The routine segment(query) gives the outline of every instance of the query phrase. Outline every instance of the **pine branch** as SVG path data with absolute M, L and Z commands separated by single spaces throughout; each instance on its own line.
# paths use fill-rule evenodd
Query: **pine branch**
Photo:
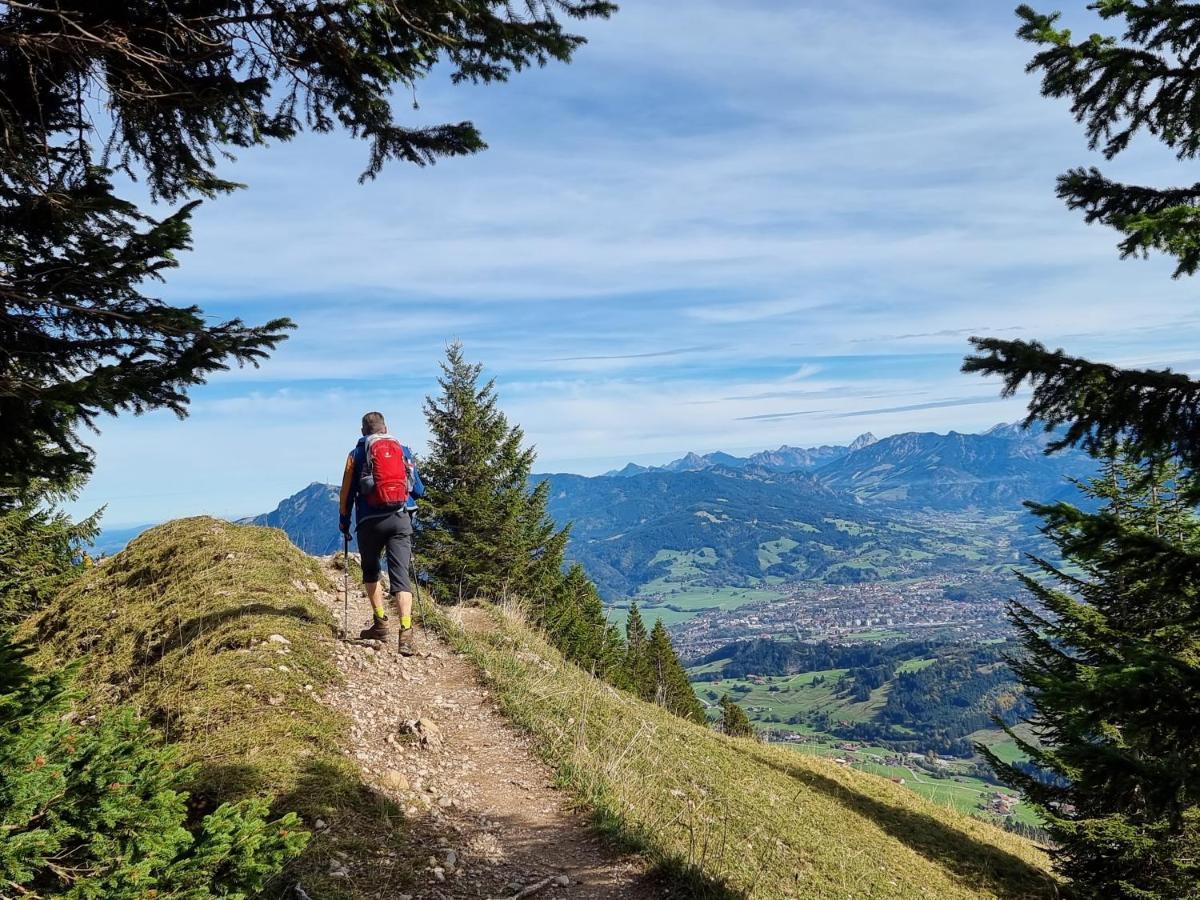
M 1172 370 L 1125 370 L 1067 355 L 1063 350 L 1048 351 L 1040 342 L 974 337 L 970 340 L 976 352 L 966 358 L 961 371 L 1002 378 L 1002 396 L 1010 396 L 1027 384 L 1033 391 L 1024 425 L 1040 424 L 1046 431 L 1065 425 L 1065 434 L 1048 445 L 1048 453 L 1068 447 L 1079 447 L 1097 456 L 1117 443 L 1127 443 L 1131 454 L 1145 458 L 1170 453 L 1192 468 L 1200 469 L 1200 383 Z

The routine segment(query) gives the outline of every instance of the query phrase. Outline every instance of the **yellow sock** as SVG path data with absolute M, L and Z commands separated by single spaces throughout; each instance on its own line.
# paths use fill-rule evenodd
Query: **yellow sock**
M 373 605 L 373 611 L 375 618 L 382 620 L 387 618 L 386 609 L 381 605 Z
M 411 615 L 401 615 L 401 629 L 408 629 L 412 627 L 412 619 Z

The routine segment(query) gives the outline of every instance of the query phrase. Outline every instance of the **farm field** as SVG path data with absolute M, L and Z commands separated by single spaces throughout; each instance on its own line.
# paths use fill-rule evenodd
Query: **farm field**
M 1008 788 L 995 785 L 971 775 L 955 772 L 956 764 L 952 762 L 948 777 L 938 778 L 913 766 L 886 765 L 882 760 L 895 756 L 894 752 L 881 747 L 861 746 L 855 751 L 847 751 L 831 741 L 787 745 L 798 752 L 826 757 L 847 759 L 853 768 L 893 779 L 902 778 L 905 786 L 936 803 L 971 814 L 985 814 L 982 801 L 998 793 L 1019 798 L 1017 793 Z M 1038 828 L 1040 822 L 1033 810 L 1025 804 L 1018 802 L 1012 814 L 1015 821 Z
M 772 602 L 788 596 L 787 592 L 765 588 L 723 588 L 681 587 L 677 582 L 670 587 L 651 592 L 647 586 L 635 599 L 648 627 L 652 627 L 656 620 L 660 619 L 668 626 L 688 621 L 709 610 L 731 610 L 747 604 L 762 602 Z M 610 621 L 623 628 L 631 600 L 623 599 L 606 606 L 606 612 Z
M 1000 729 L 983 729 L 970 735 L 971 740 L 985 745 L 1004 762 L 1009 763 L 1027 758 L 1013 739 Z M 1028 725 L 1018 725 L 1014 730 L 1023 739 L 1035 744 L 1037 740 Z
M 999 818 L 995 795 L 1020 796 L 1015 792 L 979 777 L 981 760 L 943 756 L 935 765 L 946 767 L 944 777 L 925 768 L 921 760 L 910 761 L 898 750 L 850 742 L 821 730 L 830 727 L 826 722 L 847 726 L 875 721 L 896 681 L 892 680 L 873 690 L 865 701 L 853 702 L 844 687 L 844 677 L 852 673 L 850 669 L 838 668 L 787 675 L 755 675 L 719 678 L 732 660 L 725 657 L 688 668 L 689 678 L 714 679 L 693 681 L 693 689 L 713 719 L 717 716 L 719 699 L 727 694 L 737 702 L 760 732 L 805 736 L 805 743 L 784 742 L 799 752 L 846 759 L 856 768 L 895 780 L 903 779 L 906 787 L 932 801 L 974 815 Z M 971 733 L 966 740 L 993 747 L 1002 760 L 1011 761 L 1023 757 L 1015 741 L 1000 729 L 988 728 Z M 908 658 L 896 665 L 896 674 L 921 672 L 938 663 L 936 655 Z M 1040 824 L 1032 810 L 1018 804 L 1011 812 L 1012 821 L 1036 827 Z M 1024 725 L 1020 732 L 1023 738 L 1032 737 Z M 855 752 L 846 751 L 846 746 L 856 746 Z
M 724 679 L 717 681 L 693 683 L 693 689 L 706 706 L 714 705 L 723 693 L 729 693 L 745 711 L 753 723 L 783 730 L 801 730 L 804 723 L 788 721 L 811 713 L 834 712 L 839 720 L 850 722 L 870 721 L 886 701 L 888 684 L 873 691 L 869 699 L 861 703 L 849 703 L 835 694 L 837 682 L 849 670 L 845 669 L 833 669 L 788 676 L 765 676 L 752 679 Z M 713 670 L 711 665 L 688 670 L 690 675 L 700 674 L 703 669 Z

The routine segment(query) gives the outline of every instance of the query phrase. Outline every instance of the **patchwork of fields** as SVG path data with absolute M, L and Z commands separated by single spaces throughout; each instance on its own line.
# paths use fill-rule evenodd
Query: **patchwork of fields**
M 843 760 L 850 767 L 899 781 L 916 793 L 936 803 L 970 814 L 991 818 L 999 817 L 988 812 L 989 803 L 998 795 L 1012 798 L 1012 821 L 1037 828 L 1041 824 L 1034 810 L 1019 801 L 1019 794 L 1006 787 L 998 786 L 966 773 L 964 764 L 948 761 L 942 777 L 935 776 L 912 763 L 895 765 L 895 752 L 882 747 L 859 745 L 853 750 L 848 750 L 838 742 L 815 739 L 811 742 L 788 744 L 798 752 Z
M 841 764 L 893 779 L 930 800 L 975 815 L 1038 827 L 1037 815 L 1013 791 L 979 775 L 987 775 L 980 760 L 911 753 L 862 741 L 849 741 L 814 726 L 818 722 L 836 723 L 839 730 L 853 729 L 854 725 L 875 722 L 896 682 L 894 678 L 869 692 L 867 699 L 855 701 L 846 689 L 852 669 L 832 668 L 785 675 L 749 675 L 745 677 L 719 677 L 732 660 L 723 657 L 688 668 L 696 694 L 714 719 L 719 715 L 719 701 L 725 694 L 736 700 L 763 736 L 806 754 L 842 759 Z M 966 735 L 966 741 L 985 744 L 1006 761 L 1019 760 L 1023 755 L 1011 737 L 998 728 L 985 728 Z M 937 655 L 908 658 L 896 666 L 896 676 L 928 670 L 939 662 Z M 1018 729 L 1023 739 L 1033 739 L 1026 725 Z M 893 725 L 895 731 L 919 736 L 916 731 Z

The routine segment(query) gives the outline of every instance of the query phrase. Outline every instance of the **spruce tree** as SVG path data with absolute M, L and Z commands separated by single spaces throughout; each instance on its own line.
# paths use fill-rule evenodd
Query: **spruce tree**
M 665 627 L 659 618 L 651 631 L 647 646 L 647 658 L 652 680 L 653 695 L 649 699 L 676 715 L 700 724 L 705 724 L 707 720 L 702 705 L 696 696 L 675 651 Z
M 68 673 L 35 674 L 24 660 L 29 650 L 0 635 L 0 844 L 0 877 L 6 895 L 28 897 L 105 898 L 113 900 L 142 900 L 149 897 L 243 898 L 255 893 L 306 845 L 307 837 L 294 813 L 269 822 L 264 800 L 223 805 L 198 821 L 191 822 L 183 789 L 190 773 L 129 708 L 110 711 L 93 724 L 78 725 L 65 720 L 72 704 Z
M 755 731 L 753 726 L 744 710 L 726 693 L 721 698 L 719 702 L 721 710 L 721 720 L 720 727 L 722 732 L 732 737 L 755 737 Z
M 1188 518 L 1200 494 L 1194 474 L 1200 467 L 1200 383 L 1170 370 L 1127 370 L 1050 350 L 1037 342 L 975 338 L 963 371 L 1000 376 L 1007 396 L 1026 384 L 1033 390 L 1026 424 L 1063 429 L 1051 450 L 1078 445 L 1099 456 L 1118 443 L 1146 468 L 1145 478 L 1134 478 L 1127 468 L 1107 471 L 1120 496 L 1095 483 L 1088 490 L 1107 504 L 1103 513 L 1089 516 L 1065 506 L 1034 508 L 1065 556 L 1083 568 L 1083 577 L 1040 563 L 1051 584 L 1027 583 L 1046 611 L 1013 611 L 1031 655 L 1017 666 L 1037 699 L 1045 748 L 1025 747 L 1042 767 L 1063 780 L 1048 783 L 1001 769 L 1047 811 L 1048 825 L 1062 845 L 1059 863 L 1083 895 L 1148 898 L 1195 897 L 1198 891 L 1196 773 L 1188 769 L 1198 750 L 1194 724 L 1197 708 L 1200 556 Z M 1194 100 L 1200 90 L 1200 10 L 1193 4 L 1147 0 L 1101 0 L 1094 6 L 1105 19 L 1123 22 L 1122 38 L 1093 35 L 1079 42 L 1051 16 L 1022 5 L 1019 35 L 1041 47 L 1028 68 L 1041 73 L 1044 94 L 1069 99 L 1092 144 L 1112 159 L 1140 132 L 1153 136 L 1186 161 L 1200 153 L 1200 125 Z M 1058 195 L 1090 221 L 1121 232 L 1124 256 L 1161 252 L 1176 258 L 1176 277 L 1194 274 L 1200 264 L 1200 183 L 1175 189 L 1110 181 L 1098 168 L 1076 168 L 1059 178 Z M 1161 534 L 1127 511 L 1148 506 L 1134 485 L 1150 484 L 1160 493 L 1170 481 L 1173 510 L 1149 502 L 1152 517 L 1175 523 Z M 1165 476 L 1172 457 L 1183 469 Z
M 568 658 L 600 677 L 622 684 L 623 647 L 616 629 L 608 623 L 600 597 L 594 585 L 579 564 L 573 564 L 565 576 L 560 576 L 559 586 L 548 604 L 533 604 L 534 618 L 552 640 Z
M 626 648 L 623 668 L 628 689 L 644 699 L 651 699 L 654 694 L 654 682 L 649 655 L 649 637 L 636 602 L 631 602 L 626 624 Z
M 1189 497 L 1195 490 L 1194 478 L 1166 457 L 1141 462 L 1121 452 L 1105 460 L 1100 476 L 1081 487 L 1086 497 L 1101 504 L 1094 514 L 1065 503 L 1031 506 L 1066 564 L 1035 559 L 1041 577 L 1020 576 L 1037 603 L 1011 603 L 1010 612 L 1025 653 L 1011 662 L 1036 711 L 1032 723 L 1039 742 L 1027 742 L 1006 728 L 1033 763 L 1037 772 L 1003 762 L 985 746 L 979 749 L 1005 781 L 1022 791 L 1041 813 L 1054 843 L 1056 864 L 1081 897 L 1171 900 L 1200 897 L 1200 691 L 1200 566 L 1200 525 Z
M 138 0 L 26 0 L 0 5 L 0 291 L 5 299 L 0 331 L 0 492 L 12 492 L 41 477 L 59 483 L 90 469 L 90 451 L 77 434 L 104 413 L 167 408 L 184 415 L 188 389 L 231 364 L 256 364 L 282 340 L 291 324 L 284 318 L 253 326 L 236 319 L 214 323 L 197 308 L 173 306 L 145 293 L 146 282 L 162 278 L 190 245 L 190 218 L 196 204 L 240 187 L 218 172 L 218 161 L 243 148 L 289 140 L 306 128 L 316 132 L 343 131 L 369 144 L 363 178 L 373 178 L 390 159 L 424 166 L 441 157 L 471 154 L 486 146 L 471 122 L 432 124 L 398 119 L 394 92 L 410 92 L 431 73 L 459 82 L 496 83 L 530 66 L 569 60 L 584 39 L 564 29 L 560 18 L 607 18 L 616 8 L 605 0 L 536 0 L 516 6 L 494 0 L 455 0 L 285 3 L 272 0 Z M 140 178 L 151 198 L 175 207 L 163 216 L 121 194 L 117 181 Z
M 563 571 L 569 525 L 558 529 L 547 511 L 549 482 L 528 487 L 535 451 L 525 447 L 521 427 L 509 424 L 499 407 L 493 379 L 480 386 L 482 364 L 466 362 L 460 343 L 449 345 L 439 381 L 440 396 L 426 399 L 425 410 L 431 434 L 429 452 L 421 467 L 427 495 L 418 540 L 424 563 L 438 579 L 442 597 L 514 598 L 567 659 L 684 717 L 703 723 L 704 715 L 661 623 L 648 639 L 643 628 L 633 656 L 606 617 L 603 603 L 595 586 L 578 563 Z
M 1193 4 L 1152 0 L 1101 0 L 1093 5 L 1103 18 L 1121 23 L 1122 37 L 1093 35 L 1077 41 L 1059 22 L 1059 14 L 1042 14 L 1025 5 L 1018 7 L 1020 37 L 1040 47 L 1027 69 L 1041 74 L 1043 94 L 1070 99 L 1075 118 L 1085 126 L 1090 145 L 1111 159 L 1125 150 L 1134 136 L 1142 131 L 1169 147 L 1180 160 L 1193 160 L 1200 151 L 1200 119 L 1195 98 L 1200 94 L 1200 9 Z M 1063 436 L 1054 446 L 1081 446 L 1096 454 L 1116 441 L 1130 442 L 1134 454 L 1146 457 L 1169 451 L 1194 469 L 1200 462 L 1200 383 L 1170 370 L 1128 370 L 1083 359 L 1032 341 L 973 338 L 976 353 L 966 359 L 964 371 L 1002 377 L 1006 396 L 1028 383 L 1033 392 L 1026 425 L 1064 426 Z M 1058 178 L 1058 194 L 1070 208 L 1082 211 L 1087 222 L 1104 224 L 1123 234 L 1119 250 L 1124 257 L 1158 251 L 1176 258 L 1176 277 L 1194 274 L 1200 264 L 1200 184 L 1166 188 L 1113 181 L 1095 168 L 1074 168 Z
M 13 623 L 42 606 L 82 571 L 82 547 L 94 538 L 98 530 L 98 513 L 78 522 L 72 521 L 57 505 L 72 497 L 72 490 L 53 490 L 43 483 L 31 486 L 17 496 L 15 505 L 6 509 L 0 508 L 0 627 Z
M 524 435 L 519 426 L 510 426 L 498 403 L 494 380 L 479 385 L 482 365 L 465 361 L 460 343 L 449 345 L 439 381 L 441 396 L 426 399 L 425 412 L 431 435 L 428 454 L 422 461 L 422 477 L 427 489 L 420 543 L 426 562 L 447 591 L 459 598 L 476 594 L 496 599 L 529 586 L 526 580 L 535 561 L 560 553 L 567 537 L 546 526 L 545 492 L 530 494 L 526 485 L 535 457 L 534 449 L 523 447 Z M 535 581 L 545 573 L 537 571 Z

